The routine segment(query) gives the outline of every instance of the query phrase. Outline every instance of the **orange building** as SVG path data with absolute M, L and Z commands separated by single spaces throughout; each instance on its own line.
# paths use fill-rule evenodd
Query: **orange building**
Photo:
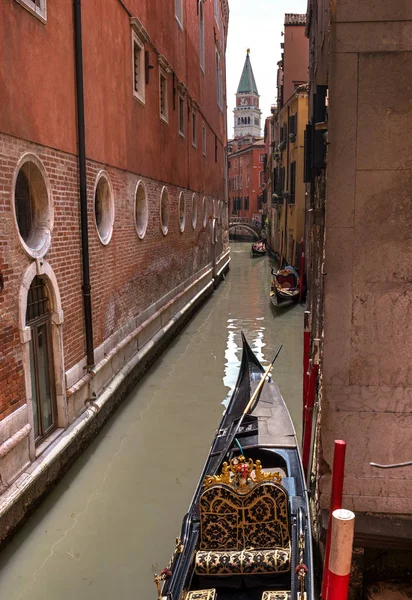
M 229 200 L 230 216 L 247 217 L 260 226 L 262 223 L 262 217 L 264 205 L 264 190 L 265 146 L 264 141 L 260 138 L 256 140 L 251 136 L 246 136 L 243 138 L 238 138 L 228 143 Z
M 124 0 L 53 2 L 46 0 L 8 0 L 0 6 L 0 33 L 3 51 L 0 60 L 0 383 L 0 493 L 7 490 L 10 498 L 22 502 L 21 515 L 30 502 L 8 488 L 18 485 L 19 474 L 31 463 L 40 464 L 46 448 L 64 465 L 70 424 L 96 419 L 90 403 L 105 402 L 105 413 L 121 398 L 138 365 L 150 358 L 149 343 L 166 335 L 168 324 L 211 292 L 214 282 L 229 263 L 226 228 L 226 124 L 225 57 L 228 21 L 228 2 Z M 111 383 L 124 370 L 124 384 Z M 31 500 L 43 492 L 40 487 L 31 494 Z

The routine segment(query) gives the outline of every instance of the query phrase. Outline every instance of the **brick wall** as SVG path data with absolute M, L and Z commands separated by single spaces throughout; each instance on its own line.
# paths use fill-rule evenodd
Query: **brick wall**
M 89 237 L 94 339 L 94 345 L 98 346 L 135 316 L 211 261 L 211 220 L 213 212 L 213 198 L 207 197 L 207 226 L 203 229 L 202 194 L 197 193 L 198 208 L 196 229 L 192 228 L 192 191 L 168 185 L 169 199 L 169 227 L 166 237 L 160 230 L 160 194 L 164 183 L 93 162 L 87 163 Z M 77 158 L 68 154 L 4 135 L 0 135 L 0 270 L 4 277 L 4 289 L 0 296 L 1 329 L 0 334 L 1 361 L 0 366 L 0 414 L 2 419 L 25 401 L 24 385 L 19 328 L 19 308 L 18 297 L 23 274 L 33 261 L 24 251 L 18 238 L 12 206 L 12 187 L 13 175 L 20 156 L 27 151 L 35 155 L 42 161 L 48 177 L 54 205 L 54 223 L 50 248 L 44 259 L 51 265 L 56 277 L 64 312 L 63 335 L 64 367 L 66 371 L 81 360 L 85 354 L 82 293 L 80 224 Z M 97 176 L 103 168 L 106 172 L 112 185 L 115 207 L 115 216 L 112 238 L 107 246 L 102 244 L 96 231 L 94 211 L 94 191 Z M 138 180 L 144 180 L 148 198 L 149 216 L 146 234 L 143 240 L 138 237 L 134 220 L 135 190 Z M 184 191 L 186 199 L 184 232 L 179 229 L 178 199 L 180 191 Z

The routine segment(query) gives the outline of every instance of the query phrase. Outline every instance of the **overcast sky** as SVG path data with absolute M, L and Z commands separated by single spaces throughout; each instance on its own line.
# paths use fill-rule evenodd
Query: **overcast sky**
M 229 0 L 230 13 L 229 20 L 229 29 L 226 60 L 227 75 L 228 137 L 233 137 L 233 111 L 235 104 L 235 97 L 246 55 L 246 50 L 250 48 L 250 58 L 260 98 L 260 107 L 262 111 L 262 131 L 264 124 L 264 118 L 270 115 L 270 105 L 275 103 L 276 93 L 276 78 L 277 64 L 281 56 L 281 33 L 283 29 L 285 13 L 306 13 L 307 0 Z

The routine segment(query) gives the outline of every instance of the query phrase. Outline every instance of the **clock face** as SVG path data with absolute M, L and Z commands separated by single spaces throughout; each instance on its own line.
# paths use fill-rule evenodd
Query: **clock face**
M 240 103 L 241 101 L 241 105 L 247 105 L 247 99 L 245 98 L 241 98 Z

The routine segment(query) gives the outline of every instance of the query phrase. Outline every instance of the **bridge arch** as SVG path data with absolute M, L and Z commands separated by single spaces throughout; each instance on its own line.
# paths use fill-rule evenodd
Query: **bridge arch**
M 230 222 L 228 227 L 229 233 L 232 229 L 232 231 L 237 228 L 242 228 L 240 229 L 246 230 L 252 234 L 255 239 L 260 239 L 260 231 L 255 228 L 247 223 L 237 222 Z

